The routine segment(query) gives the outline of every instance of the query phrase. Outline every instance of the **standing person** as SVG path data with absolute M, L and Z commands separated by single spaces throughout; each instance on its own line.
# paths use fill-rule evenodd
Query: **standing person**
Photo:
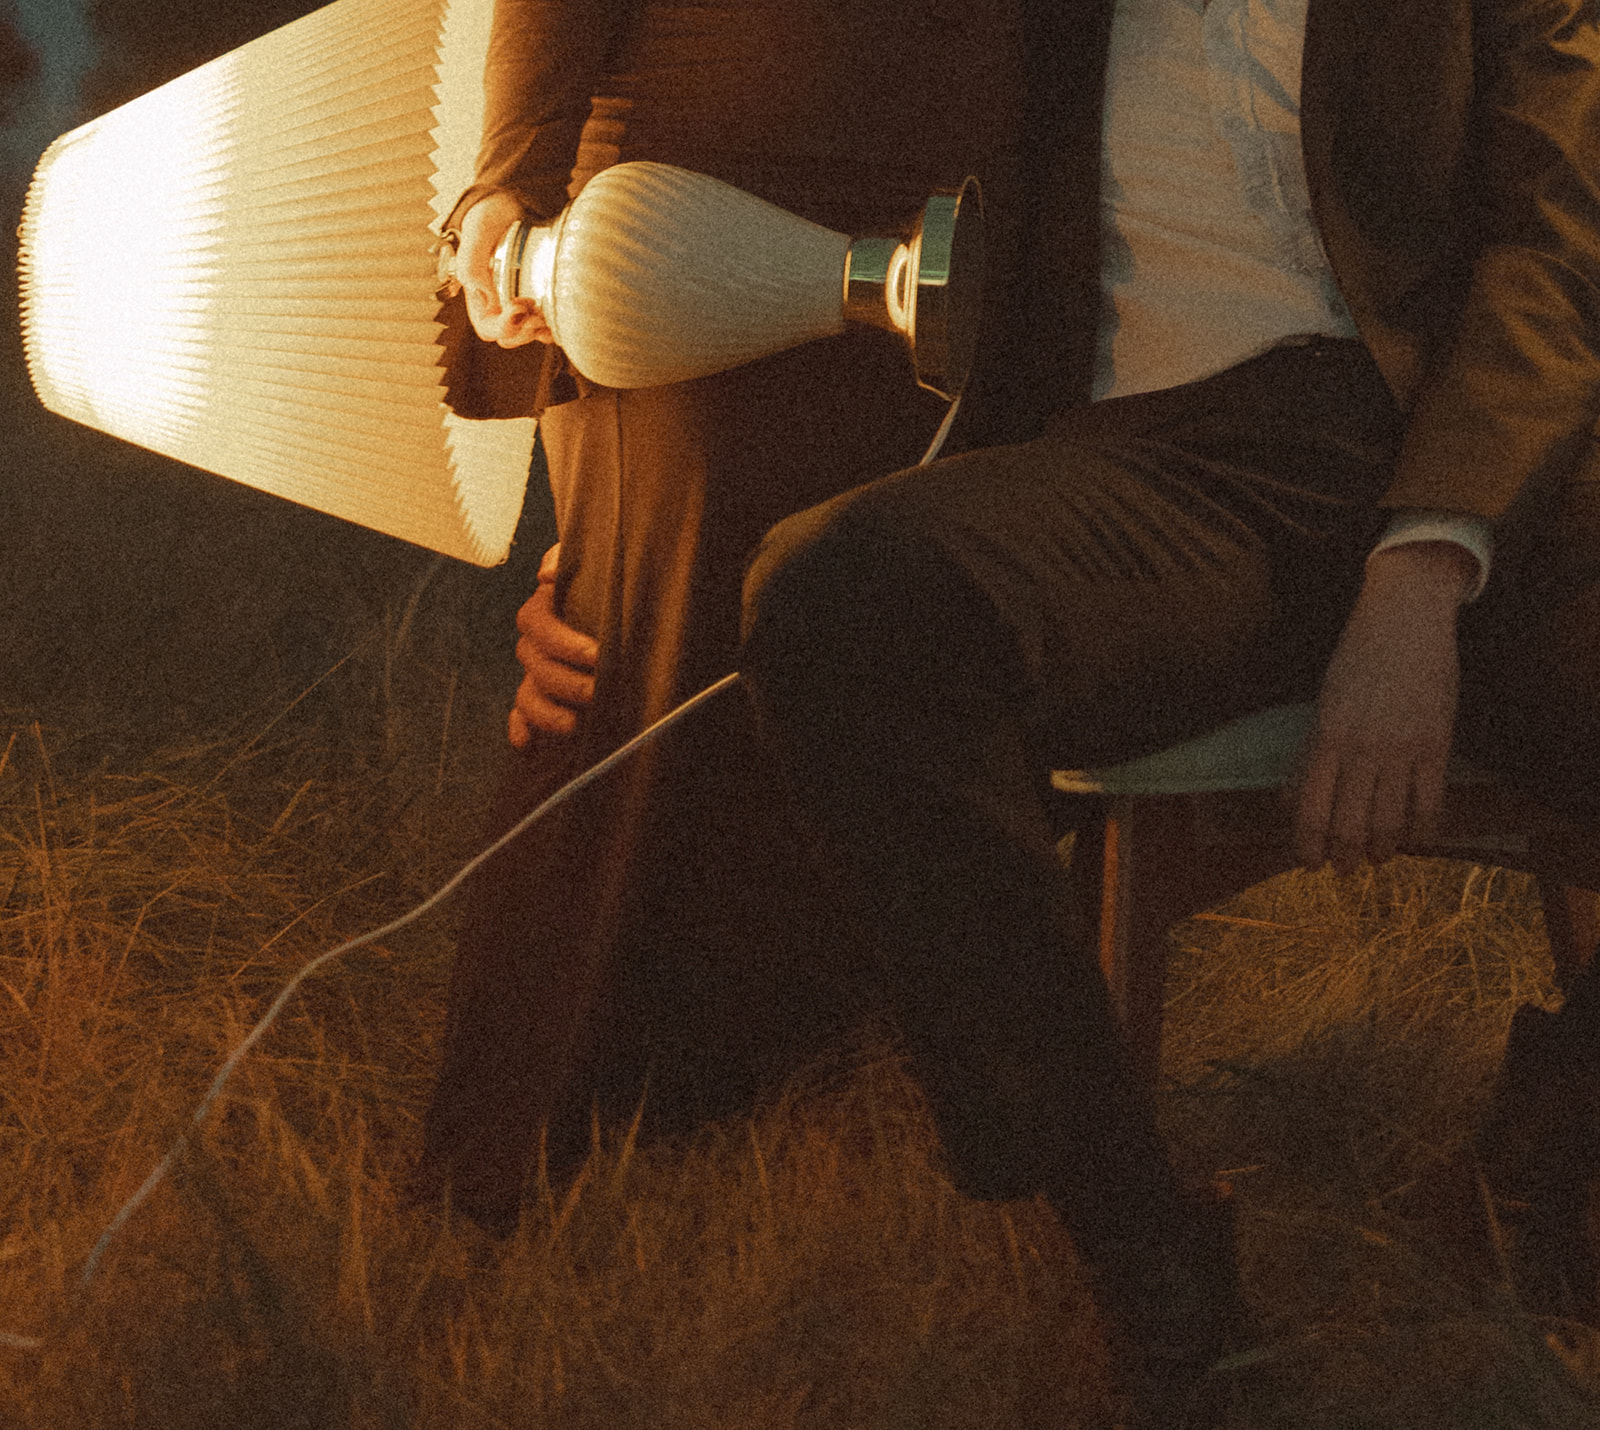
M 492 820 L 497 835 L 568 779 L 736 664 L 741 573 L 761 534 L 782 516 L 916 460 L 938 426 L 944 404 L 918 387 L 898 338 L 855 330 L 718 376 L 640 391 L 607 390 L 572 372 L 531 309 L 502 314 L 487 284 L 488 254 L 514 218 L 551 219 L 593 173 L 621 160 L 660 160 L 707 173 L 837 231 L 890 233 L 914 220 L 930 193 L 977 173 L 992 199 L 991 241 L 1000 249 L 1022 122 L 1021 29 L 1011 0 L 497 0 L 487 74 L 487 117 L 476 182 L 457 205 L 465 299 L 487 343 L 457 353 L 456 400 L 474 416 L 538 410 L 561 538 L 519 620 L 525 677 L 509 720 L 515 755 Z M 552 1178 L 568 1174 L 589 1148 L 591 1108 L 625 1123 L 643 1096 L 647 1130 L 668 1131 L 736 1110 L 839 1032 L 853 1007 L 839 996 L 836 922 L 809 887 L 753 741 L 747 705 L 734 695 L 598 784 L 498 855 L 469 886 L 450 996 L 443 1068 L 427 1115 L 418 1185 L 501 1233 L 515 1225 L 524 1176 L 543 1129 Z
M 1086 931 L 1072 904 L 1042 796 L 1049 768 L 1098 766 L 1146 753 L 1277 701 L 1318 699 L 1294 804 L 1299 859 L 1345 871 L 1428 837 L 1451 745 L 1579 818 L 1600 821 L 1600 673 L 1596 657 L 1600 368 L 1600 18 L 1585 0 L 1091 0 L 1073 9 L 1079 42 L 1096 46 L 1105 83 L 1062 98 L 1038 177 L 1047 207 L 1034 244 L 1038 301 L 1015 315 L 1062 381 L 1042 432 L 868 484 L 777 525 L 748 574 L 742 663 L 769 745 L 849 898 L 882 947 L 893 1003 L 959 1182 L 976 1196 L 1046 1195 L 1093 1271 L 1135 1424 L 1172 1430 L 1243 1315 L 1227 1216 L 1179 1187 L 1117 1030 Z M 1098 214 L 1098 244 L 1052 242 L 1076 208 Z

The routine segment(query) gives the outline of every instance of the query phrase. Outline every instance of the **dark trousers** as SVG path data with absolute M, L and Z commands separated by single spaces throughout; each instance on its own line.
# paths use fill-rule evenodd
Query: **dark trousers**
M 1171 1205 L 1172 1179 L 1145 1093 L 1132 1079 L 1087 928 L 1070 895 L 1045 797 L 1050 768 L 1092 766 L 1144 754 L 1275 702 L 1313 698 L 1361 582 L 1364 559 L 1388 519 L 1376 505 L 1387 484 L 1403 423 L 1375 366 L 1359 343 L 1323 340 L 1283 347 L 1199 383 L 1067 411 L 1035 442 L 964 454 L 864 486 L 777 525 L 747 576 L 744 669 L 767 738 L 842 899 L 866 921 L 882 952 L 884 984 L 935 1113 L 952 1173 L 967 1193 L 996 1198 L 1046 1193 L 1079 1233 L 1138 1234 L 1140 1217 Z M 1506 716 L 1504 678 L 1484 672 L 1474 650 L 1493 641 L 1464 630 L 1463 726 L 1479 758 L 1507 740 L 1525 764 L 1530 721 Z

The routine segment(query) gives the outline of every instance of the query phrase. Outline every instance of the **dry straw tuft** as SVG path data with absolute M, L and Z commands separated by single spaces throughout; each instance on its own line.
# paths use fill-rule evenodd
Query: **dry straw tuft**
M 691 1141 L 644 1145 L 625 1128 L 605 1128 L 572 1188 L 536 1187 L 513 1239 L 493 1244 L 462 1220 L 402 1207 L 401 1193 L 438 1049 L 451 931 L 442 917 L 318 974 L 244 1064 L 169 1181 L 129 1224 L 85 1295 L 75 1276 L 101 1228 L 164 1152 L 225 1056 L 295 969 L 335 943 L 395 914 L 451 851 L 397 841 L 393 778 L 430 786 L 443 763 L 303 760 L 288 740 L 292 719 L 268 739 L 170 750 L 113 769 L 92 742 L 22 724 L 0 746 L 0 1330 L 45 1338 L 38 1353 L 0 1345 L 0 1425 L 32 1430 L 479 1427 L 891 1430 L 1094 1427 L 1103 1409 L 1103 1350 L 1068 1240 L 1043 1204 L 980 1205 L 959 1198 L 943 1175 L 926 1110 L 891 1041 L 869 1034 L 747 1119 L 709 1127 Z M 1182 1160 L 1194 1172 L 1229 1171 L 1239 1191 L 1247 1287 L 1266 1317 L 1266 1354 L 1234 1369 L 1236 1427 L 1593 1426 L 1600 1349 L 1591 1333 L 1534 1321 L 1456 1248 L 1443 1204 L 1418 1191 L 1467 1144 L 1515 1006 L 1551 994 L 1538 909 L 1525 879 L 1461 866 L 1403 863 L 1377 877 L 1287 876 L 1178 931 L 1162 1111 Z

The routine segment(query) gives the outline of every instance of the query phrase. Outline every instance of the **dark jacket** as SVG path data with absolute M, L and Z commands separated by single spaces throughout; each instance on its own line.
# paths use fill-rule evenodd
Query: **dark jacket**
M 1303 64 L 1301 135 L 1315 218 L 1348 308 L 1410 420 L 1406 442 L 1384 505 L 1441 508 L 1501 518 L 1530 484 L 1546 492 L 1563 482 L 1600 482 L 1600 144 L 1600 10 L 1592 0 L 1310 0 Z M 1033 372 L 1061 372 L 1055 401 L 1086 397 L 1098 284 L 1093 183 L 1098 160 L 1101 84 L 1111 0 L 1087 0 L 1071 18 L 1042 6 L 1035 22 L 1054 28 L 1035 52 L 1045 82 L 1074 37 L 1093 37 L 1095 53 L 1073 56 L 1076 91 L 1035 102 L 1052 132 L 1036 136 L 1041 232 L 1067 237 L 1052 246 L 1065 264 L 1039 268 L 1033 283 L 1051 299 L 1020 348 L 1034 347 Z

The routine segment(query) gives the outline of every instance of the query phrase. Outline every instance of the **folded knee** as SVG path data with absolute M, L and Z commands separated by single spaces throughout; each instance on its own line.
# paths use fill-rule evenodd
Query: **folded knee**
M 750 651 L 764 651 L 777 637 L 778 629 L 793 626 L 799 613 L 814 609 L 820 597 L 839 579 L 835 572 L 843 563 L 840 541 L 827 537 L 837 518 L 832 502 L 794 514 L 777 524 L 763 538 L 747 570 L 743 586 L 742 635 L 748 664 Z
M 769 531 L 754 556 L 744 583 L 741 669 L 759 680 L 764 673 L 838 659 L 848 651 L 862 653 L 881 640 L 905 603 L 907 545 L 873 514 L 870 489 L 861 489 L 786 518 Z

